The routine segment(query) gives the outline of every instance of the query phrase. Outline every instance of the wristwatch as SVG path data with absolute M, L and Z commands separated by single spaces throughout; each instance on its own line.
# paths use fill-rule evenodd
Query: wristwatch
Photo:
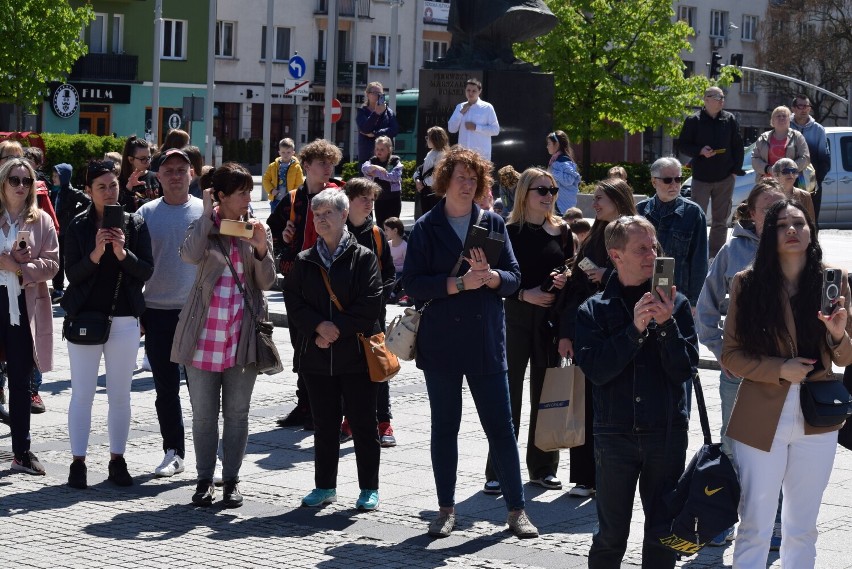
M 461 292 L 465 290 L 465 286 L 462 277 L 457 277 L 456 280 L 456 287 L 458 292 Z

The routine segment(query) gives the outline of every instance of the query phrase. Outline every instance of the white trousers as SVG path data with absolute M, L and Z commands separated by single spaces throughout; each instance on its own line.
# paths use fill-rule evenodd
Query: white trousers
M 114 317 L 108 341 L 104 344 L 88 345 L 67 344 L 71 371 L 71 397 L 68 413 L 68 427 L 72 456 L 86 456 L 91 424 L 93 402 L 97 386 L 99 366 L 103 355 L 106 374 L 106 387 L 108 402 L 108 429 L 111 454 L 124 454 L 129 433 L 131 413 L 130 396 L 132 375 L 135 368 L 140 336 L 139 320 L 134 317 Z
M 815 435 L 804 435 L 804 420 L 801 410 L 799 385 L 792 385 L 785 402 L 770 452 L 764 452 L 737 441 L 733 445 L 742 491 L 739 512 L 741 519 L 736 538 L 733 560 L 733 569 L 765 569 L 766 565 L 778 502 L 779 489 L 783 489 L 781 562 L 784 568 L 797 569 L 811 569 L 815 567 L 817 531 L 816 524 L 823 494 L 830 478 L 837 446 L 837 431 Z

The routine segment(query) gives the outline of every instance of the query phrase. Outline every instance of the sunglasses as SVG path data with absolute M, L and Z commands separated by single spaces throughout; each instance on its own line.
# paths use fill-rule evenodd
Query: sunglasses
M 684 180 L 684 176 L 668 177 L 657 177 L 655 176 L 654 178 L 661 181 L 665 184 L 670 184 L 673 182 L 675 182 L 679 184 Z
M 17 176 L 10 176 L 6 179 L 11 187 L 17 187 L 23 184 L 24 187 L 32 187 L 35 179 L 28 177 L 21 178 Z
M 558 187 L 544 186 L 540 186 L 538 187 L 533 187 L 528 190 L 531 191 L 536 191 L 541 196 L 546 196 L 549 194 L 553 196 L 557 195 L 558 191 Z
M 710 99 L 712 99 L 718 101 L 724 101 L 726 97 L 722 95 L 707 95 L 709 96 L 705 96 L 705 98 Z
M 781 171 L 782 174 L 787 175 L 798 174 L 798 170 L 797 168 L 787 167 L 788 168 L 783 168 Z

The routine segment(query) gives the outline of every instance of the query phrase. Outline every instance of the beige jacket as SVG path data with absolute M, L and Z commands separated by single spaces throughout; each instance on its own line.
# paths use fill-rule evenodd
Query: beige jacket
M 186 304 L 180 313 L 171 353 L 171 361 L 189 366 L 195 353 L 198 339 L 205 324 L 215 284 L 225 271 L 230 271 L 224 256 L 212 238 L 219 239 L 219 230 L 213 222 L 212 217 L 203 216 L 191 223 L 187 230 L 185 240 L 180 248 L 180 255 L 183 261 L 198 266 L 196 278 Z M 252 246 L 239 240 L 239 248 L 245 273 L 245 289 L 252 302 L 252 310 L 261 319 L 267 318 L 267 304 L 263 291 L 269 289 L 276 280 L 276 272 L 272 252 L 271 232 L 266 227 L 268 252 L 264 259 L 258 259 Z M 244 309 L 241 324 L 241 331 L 237 349 L 236 363 L 241 366 L 256 362 L 256 336 L 254 332 L 254 320 L 250 311 Z M 223 240 L 226 250 L 229 246 Z
M 731 289 L 731 299 L 725 323 L 724 339 L 721 364 L 736 375 L 744 378 L 739 388 L 730 420 L 725 434 L 733 439 L 763 451 L 770 451 L 785 400 L 791 385 L 789 381 L 780 378 L 781 365 L 788 359 L 798 354 L 796 344 L 796 328 L 791 306 L 787 301 L 783 307 L 786 325 L 790 338 L 777 338 L 777 353 L 782 355 L 756 357 L 745 350 L 742 341 L 737 338 L 736 327 L 737 298 L 744 272 L 740 272 L 734 278 Z M 842 366 L 852 365 L 852 342 L 849 335 L 852 328 L 852 318 L 848 318 L 845 335 L 837 346 L 830 347 L 831 340 L 826 332 L 826 342 L 822 343 L 820 357 L 825 371 L 808 380 L 824 381 L 833 379 L 832 363 Z M 804 423 L 805 434 L 817 434 L 839 430 L 842 425 L 820 428 Z M 850 298 L 847 277 L 844 271 L 842 279 L 842 294 L 846 299 L 846 308 L 850 311 Z
M 795 161 L 800 172 L 804 170 L 811 162 L 807 143 L 803 135 L 798 131 L 790 128 L 787 133 L 787 139 L 785 149 L 785 156 Z M 767 174 L 766 168 L 769 164 L 770 137 L 774 130 L 770 130 L 761 134 L 758 138 L 752 151 L 752 166 L 754 170 L 756 184 Z

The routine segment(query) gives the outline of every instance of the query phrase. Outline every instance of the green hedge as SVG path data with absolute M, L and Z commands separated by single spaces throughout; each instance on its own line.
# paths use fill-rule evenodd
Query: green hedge
M 417 166 L 416 160 L 403 161 L 402 192 L 402 199 L 406 201 L 414 201 L 415 197 L 416 187 L 412 177 Z M 348 162 L 342 164 L 341 176 L 344 180 L 348 180 L 360 174 L 360 163 L 356 162 Z
M 114 151 L 122 153 L 125 142 L 125 137 L 100 136 L 85 134 L 66 134 L 44 133 L 42 135 L 46 150 L 43 171 L 50 174 L 55 164 L 68 163 L 74 168 L 74 180 L 82 180 L 80 176 L 88 161 L 94 158 L 102 159 L 105 153 Z

